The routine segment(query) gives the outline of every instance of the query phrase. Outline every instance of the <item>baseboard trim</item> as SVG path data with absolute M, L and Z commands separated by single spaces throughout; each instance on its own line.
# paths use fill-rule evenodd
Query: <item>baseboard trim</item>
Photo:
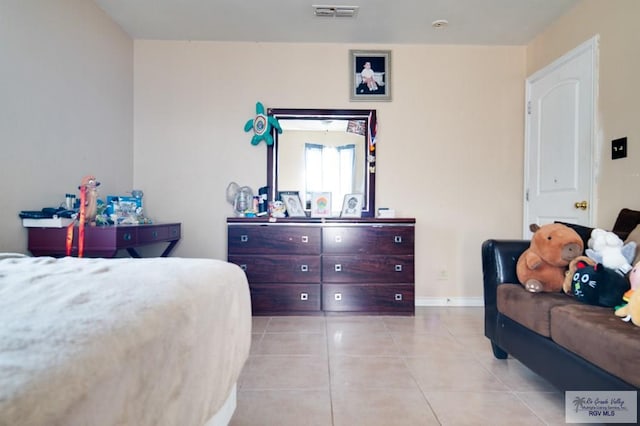
M 437 307 L 444 306 L 476 307 L 484 307 L 484 302 L 482 297 L 424 297 L 422 298 L 415 298 L 415 306 Z

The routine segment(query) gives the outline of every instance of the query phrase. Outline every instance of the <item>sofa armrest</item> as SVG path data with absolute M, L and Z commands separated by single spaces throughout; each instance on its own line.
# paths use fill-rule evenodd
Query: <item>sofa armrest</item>
M 494 338 L 496 329 L 498 312 L 497 307 L 497 286 L 504 283 L 519 284 L 516 272 L 516 265 L 519 257 L 530 245 L 530 241 L 526 240 L 499 240 L 491 239 L 486 241 L 482 245 L 482 262 L 484 294 L 485 326 L 485 336 L 490 339 Z

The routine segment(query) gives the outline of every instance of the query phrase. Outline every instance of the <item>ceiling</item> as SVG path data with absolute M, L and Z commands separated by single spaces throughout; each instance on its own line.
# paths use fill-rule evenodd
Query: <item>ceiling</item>
M 581 0 L 346 0 L 342 2 L 324 2 L 320 0 L 93 0 L 134 39 L 239 41 L 254 42 L 352 43 L 399 44 L 468 44 L 491 45 L 524 45 Z M 332 17 L 322 18 L 314 17 L 312 5 L 339 5 L 360 6 L 355 18 Z M 441 19 L 447 19 L 450 25 L 435 30 L 430 23 Z

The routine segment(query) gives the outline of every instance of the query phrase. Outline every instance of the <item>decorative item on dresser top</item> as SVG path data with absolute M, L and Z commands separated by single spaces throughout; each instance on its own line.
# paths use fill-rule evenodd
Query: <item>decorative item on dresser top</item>
M 275 221 L 264 218 L 228 218 L 228 261 L 239 265 L 245 272 L 249 281 L 254 315 L 291 315 L 333 313 L 414 314 L 414 252 L 415 218 L 395 219 L 286 218 Z

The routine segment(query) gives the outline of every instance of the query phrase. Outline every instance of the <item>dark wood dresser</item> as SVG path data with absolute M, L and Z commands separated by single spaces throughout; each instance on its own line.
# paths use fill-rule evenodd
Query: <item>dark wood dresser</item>
M 279 219 L 274 222 L 260 218 L 228 218 L 228 261 L 240 265 L 249 279 L 254 315 L 289 315 L 335 313 L 401 314 L 410 315 L 414 314 L 414 251 L 415 219 Z

